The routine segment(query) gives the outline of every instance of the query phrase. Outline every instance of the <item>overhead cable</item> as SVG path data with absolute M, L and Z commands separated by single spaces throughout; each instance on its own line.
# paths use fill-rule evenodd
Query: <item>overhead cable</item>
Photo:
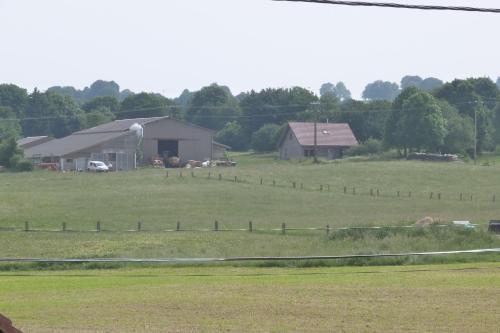
M 400 9 L 425 10 L 440 11 L 456 11 L 469 12 L 492 13 L 500 14 L 500 8 L 481 8 L 477 7 L 457 6 L 450 6 L 428 5 L 417 5 L 397 3 L 376 2 L 356 1 L 347 1 L 325 0 L 274 0 L 272 1 L 295 2 L 313 3 L 324 4 L 337 5 L 344 6 L 367 7 L 378 7 Z

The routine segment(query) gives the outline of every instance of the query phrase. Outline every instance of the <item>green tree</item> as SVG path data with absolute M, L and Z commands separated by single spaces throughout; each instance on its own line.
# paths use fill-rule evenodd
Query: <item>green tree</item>
M 17 163 L 16 162 L 20 160 L 22 156 L 22 150 L 17 146 L 17 142 L 15 137 L 11 136 L 5 138 L 0 141 L 0 165 L 9 168 L 15 168 Z
M 264 124 L 259 130 L 252 134 L 251 142 L 251 146 L 255 151 L 260 152 L 267 152 L 274 151 L 276 148 L 278 139 L 278 135 L 280 131 L 280 126 L 273 124 Z
M 446 133 L 441 150 L 444 153 L 472 154 L 474 145 L 474 123 L 468 116 L 461 116 L 455 108 L 445 101 L 439 101 L 446 124 Z
M 340 81 L 335 85 L 331 83 L 326 83 L 321 86 L 320 91 L 320 96 L 322 97 L 327 95 L 331 95 L 336 97 L 338 100 L 343 101 L 350 100 L 351 98 L 351 93 L 347 88 L 344 83 Z
M 443 81 L 439 79 L 431 77 L 424 79 L 419 86 L 419 88 L 426 91 L 431 92 L 443 86 Z
M 92 100 L 87 102 L 82 105 L 82 109 L 88 112 L 101 108 L 105 108 L 113 113 L 119 112 L 120 104 L 116 97 L 106 96 L 104 97 L 97 97 Z
M 20 120 L 17 120 L 16 113 L 11 107 L 7 106 L 0 106 L 0 140 L 5 137 L 9 137 L 12 136 L 18 138 L 21 134 Z
M 218 132 L 215 137 L 216 141 L 220 142 L 229 146 L 234 150 L 239 151 L 243 151 L 248 149 L 249 145 L 249 139 L 241 126 L 235 121 L 231 121 L 226 124 L 224 128 Z
M 414 87 L 410 87 L 403 91 L 398 97 L 393 104 L 393 110 L 389 116 L 386 125 L 386 135 L 385 140 L 388 145 L 404 150 L 405 157 L 408 149 L 432 151 L 433 152 L 437 151 L 442 147 L 444 138 L 446 134 L 445 122 L 441 108 L 438 102 L 433 96 Z
M 96 108 L 91 110 L 90 112 L 86 112 L 85 116 L 86 122 L 86 127 L 88 128 L 97 126 L 106 123 L 113 121 L 115 119 L 115 115 L 108 107 L 102 106 L 100 106 Z
M 398 95 L 400 93 L 398 84 L 379 80 L 372 83 L 368 84 L 363 92 L 363 98 L 366 100 L 387 100 L 391 101 L 395 99 Z
M 410 87 L 415 87 L 420 88 L 421 84 L 422 84 L 423 80 L 420 76 L 414 76 L 408 75 L 404 77 L 403 77 L 401 81 L 401 88 L 402 90 L 406 89 Z
M 155 117 L 162 116 L 175 116 L 175 105 L 173 101 L 159 94 L 149 93 L 142 92 L 142 93 L 131 95 L 124 99 L 121 103 L 120 110 L 117 114 L 118 119 L 137 118 Z
M 498 77 L 496 83 L 496 84 L 499 90 L 500 88 L 500 77 Z
M 221 86 L 214 84 L 203 88 L 199 91 L 195 92 L 191 99 L 185 116 L 187 120 L 199 125 L 216 130 L 221 130 L 225 126 L 227 122 L 233 120 L 239 116 L 241 112 L 238 102 L 227 87 Z
M 57 138 L 65 136 L 79 130 L 85 126 L 85 116 L 83 110 L 82 111 L 70 96 L 63 96 L 53 92 L 40 93 L 36 88 L 31 95 L 29 95 L 28 105 L 25 112 L 26 116 L 21 122 L 24 136 L 31 136 L 44 135 L 53 136 Z
M 20 118 L 24 115 L 24 111 L 28 103 L 28 95 L 26 89 L 24 89 L 12 84 L 0 84 L 0 106 L 7 107 L 14 112 L 14 117 Z
M 388 112 L 392 107 L 392 103 L 388 101 L 369 101 L 367 102 L 351 100 L 340 104 L 340 112 L 336 113 L 336 117 L 330 119 L 336 122 L 348 123 L 356 137 L 361 142 L 365 142 L 370 138 L 382 140 L 384 133 L 385 124 Z
M 243 115 L 241 122 L 242 126 L 247 133 L 253 133 L 267 123 L 272 123 L 281 125 L 288 121 L 297 119 L 298 115 L 303 115 L 305 111 L 310 110 L 312 102 L 318 102 L 318 98 L 309 90 L 299 87 L 295 87 L 290 89 L 278 88 L 279 89 L 270 88 L 262 90 L 259 92 L 251 91 L 241 100 L 240 104 Z

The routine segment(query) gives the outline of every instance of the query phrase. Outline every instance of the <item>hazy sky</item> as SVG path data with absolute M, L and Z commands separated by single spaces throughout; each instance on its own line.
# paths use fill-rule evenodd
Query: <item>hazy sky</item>
M 317 91 L 322 83 L 343 80 L 355 97 L 359 97 L 366 84 L 378 79 L 397 82 L 406 74 L 437 77 L 446 80 L 476 76 L 489 76 L 495 79 L 500 75 L 500 14 L 486 14 L 447 12 L 428 12 L 390 9 L 358 8 L 278 2 L 265 0 L 0 0 L 0 82 L 14 83 L 29 89 L 45 89 L 53 85 L 71 85 L 80 89 L 98 79 L 115 80 L 124 90 L 159 92 L 170 97 L 178 96 L 184 88 L 195 90 L 214 82 L 229 86 L 234 93 L 268 87 L 289 87 L 297 85 Z M 500 7 L 499 0 L 440 0 L 414 1 L 392 0 L 406 3 Z

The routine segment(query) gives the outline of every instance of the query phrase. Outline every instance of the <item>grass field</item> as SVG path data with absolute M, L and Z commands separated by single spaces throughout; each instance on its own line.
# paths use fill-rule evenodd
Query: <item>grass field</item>
M 345 332 L 497 332 L 500 318 L 497 310 L 500 305 L 500 268 L 497 264 L 440 265 L 412 267 L 326 268 L 239 268 L 217 267 L 127 269 L 118 270 L 11 273 L 0 272 L 0 309 L 14 321 L 25 332 L 199 332 L 282 332 L 286 331 Z
M 164 169 L 145 169 L 134 172 L 104 174 L 39 172 L 20 174 L 6 173 L 0 174 L 0 238 L 4 257 L 179 257 L 200 256 L 315 255 L 468 249 L 484 247 L 500 247 L 499 238 L 486 232 L 485 225 L 473 231 L 436 229 L 409 231 L 373 231 L 332 233 L 328 238 L 324 231 L 293 231 L 284 236 L 277 231 L 205 233 L 189 232 L 157 232 L 166 229 L 175 229 L 178 220 L 183 228 L 213 228 L 214 220 L 218 220 L 220 228 L 246 228 L 251 219 L 256 229 L 279 229 L 284 221 L 290 227 L 326 227 L 412 224 L 419 218 L 429 215 L 445 223 L 456 219 L 483 223 L 498 216 L 500 201 L 500 166 L 492 163 L 488 166 L 459 163 L 448 164 L 398 161 L 357 162 L 347 161 L 316 165 L 306 162 L 276 161 L 272 155 L 237 155 L 237 168 L 220 168 L 197 170 L 169 170 L 169 178 Z M 9 228 L 23 229 L 26 220 L 33 229 L 57 230 L 65 221 L 67 228 L 81 232 L 10 232 Z M 137 227 L 137 221 L 142 221 L 143 233 L 126 232 Z M 95 229 L 97 221 L 101 221 L 102 233 L 82 232 Z M 434 192 L 433 199 L 429 199 L 429 192 Z M 354 186 L 357 194 L 351 194 Z M 461 192 L 464 200 L 458 200 Z M 498 200 L 492 198 L 498 193 Z

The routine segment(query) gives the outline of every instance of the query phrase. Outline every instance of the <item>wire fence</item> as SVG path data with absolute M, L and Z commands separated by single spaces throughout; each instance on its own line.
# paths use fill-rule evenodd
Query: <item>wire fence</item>
M 376 258 L 385 258 L 435 256 L 444 256 L 462 254 L 485 254 L 492 253 L 496 254 L 500 253 L 500 248 L 493 248 L 489 249 L 458 250 L 450 251 L 419 252 L 397 253 L 364 254 L 342 255 L 318 256 L 276 256 L 236 257 L 202 258 L 115 258 L 70 258 L 66 259 L 50 258 L 0 258 L 0 263 L 18 262 L 35 263 L 175 263 L 193 263 L 191 264 L 200 263 L 235 262 L 262 261 L 296 261 L 319 260 L 365 259 Z
M 240 232 L 251 233 L 255 232 L 268 233 L 279 233 L 284 234 L 295 231 L 317 231 L 325 233 L 328 235 L 337 232 L 352 230 L 400 230 L 421 228 L 425 227 L 438 228 L 473 228 L 483 226 L 487 224 L 474 224 L 470 223 L 464 224 L 447 224 L 433 223 L 422 225 L 419 224 L 405 225 L 367 226 L 353 226 L 335 227 L 328 225 L 316 227 L 289 227 L 285 222 L 276 228 L 268 227 L 258 228 L 253 221 L 249 221 L 245 228 L 223 228 L 217 219 L 211 227 L 199 228 L 185 228 L 179 220 L 174 227 L 169 229 L 161 228 L 147 228 L 147 224 L 141 221 L 138 221 L 135 228 L 131 229 L 105 229 L 105 224 L 101 221 L 96 221 L 95 228 L 89 229 L 70 229 L 68 222 L 63 222 L 60 228 L 38 228 L 34 226 L 28 221 L 24 221 L 24 227 L 0 227 L 0 232 L 18 232 L 73 233 L 139 233 L 143 232 L 166 233 L 178 233 L 185 232 L 206 233 L 229 232 Z
M 192 171 L 180 171 L 178 172 L 166 171 L 165 176 L 167 178 L 175 177 L 182 178 L 187 177 L 240 184 L 257 185 L 271 187 L 279 189 L 296 190 L 312 192 L 331 193 L 336 193 L 358 197 L 385 198 L 400 199 L 442 201 L 475 202 L 488 202 L 494 205 L 500 197 L 497 193 L 489 194 L 486 193 L 476 194 L 466 191 L 453 193 L 448 193 L 440 191 L 430 191 L 426 192 L 409 190 L 387 189 L 382 189 L 378 187 L 360 187 L 353 185 L 334 185 L 326 183 L 312 185 L 297 181 L 289 181 L 277 180 L 276 178 L 268 179 L 261 177 L 256 180 L 235 175 L 228 178 L 221 173 L 214 173 L 210 172 L 203 174 Z

